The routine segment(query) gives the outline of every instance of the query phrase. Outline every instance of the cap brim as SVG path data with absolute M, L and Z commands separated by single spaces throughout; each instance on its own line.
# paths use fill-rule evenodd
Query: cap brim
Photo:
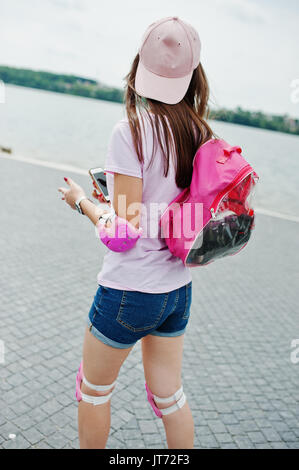
M 136 91 L 140 96 L 160 101 L 167 104 L 177 104 L 183 99 L 188 89 L 192 77 L 193 71 L 192 71 L 186 76 L 179 78 L 168 78 L 157 75 L 147 70 L 140 60 L 139 62 L 135 79 L 135 87 Z

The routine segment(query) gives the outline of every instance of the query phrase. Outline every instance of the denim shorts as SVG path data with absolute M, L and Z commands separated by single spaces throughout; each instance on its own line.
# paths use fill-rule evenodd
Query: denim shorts
M 175 290 L 165 293 L 157 294 L 134 291 L 120 290 L 99 285 L 87 319 L 87 323 L 90 330 L 93 335 L 104 343 L 116 348 L 128 348 L 132 346 L 140 339 L 148 334 L 169 337 L 181 336 L 185 331 L 190 315 L 190 309 L 192 298 L 192 281 L 184 286 Z

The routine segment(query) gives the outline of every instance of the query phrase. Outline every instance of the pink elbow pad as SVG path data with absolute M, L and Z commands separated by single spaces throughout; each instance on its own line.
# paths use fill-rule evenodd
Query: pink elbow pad
M 123 252 L 129 250 L 134 247 L 137 241 L 142 234 L 142 228 L 137 229 L 129 222 L 125 219 L 115 215 L 107 220 L 111 220 L 111 224 L 108 228 L 106 225 L 106 221 L 100 221 L 97 226 L 98 234 L 102 242 L 111 250 L 117 252 Z

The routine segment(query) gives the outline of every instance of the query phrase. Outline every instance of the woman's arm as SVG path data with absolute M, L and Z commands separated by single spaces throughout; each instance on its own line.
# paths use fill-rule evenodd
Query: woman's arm
M 81 201 L 80 206 L 82 211 L 84 215 L 88 217 L 95 226 L 99 220 L 99 218 L 103 213 L 108 212 L 108 211 L 98 206 L 88 199 L 85 199 Z
M 114 187 L 113 206 L 115 211 L 118 216 L 123 218 L 129 221 L 135 228 L 139 228 L 140 219 L 142 203 L 142 193 L 143 183 L 142 178 L 135 177 L 114 173 Z
M 86 197 L 84 190 L 76 183 L 72 179 L 68 178 L 64 178 L 66 182 L 69 186 L 69 189 L 61 187 L 57 190 L 63 194 L 62 200 L 65 200 L 70 207 L 75 210 L 76 208 L 75 203 L 78 199 L 82 197 Z M 104 213 L 109 212 L 105 207 L 105 209 L 98 206 L 88 199 L 83 199 L 80 204 L 80 207 L 84 215 L 88 217 L 95 226 L 98 221 L 100 216 Z M 99 201 L 101 199 L 98 197 Z
M 137 177 L 128 176 L 116 173 L 114 175 L 114 187 L 113 206 L 117 215 L 129 221 L 135 228 L 139 228 L 142 202 L 142 179 Z M 64 178 L 69 187 L 69 189 L 62 187 L 58 189 L 63 195 L 62 200 L 65 200 L 72 209 L 76 209 L 75 202 L 82 197 L 86 197 L 83 189 L 70 178 Z M 95 226 L 99 220 L 99 216 L 110 211 L 105 208 L 101 208 L 88 199 L 83 199 L 80 204 L 81 209 L 84 215 L 88 217 Z M 100 200 L 102 199 L 94 192 L 93 194 Z

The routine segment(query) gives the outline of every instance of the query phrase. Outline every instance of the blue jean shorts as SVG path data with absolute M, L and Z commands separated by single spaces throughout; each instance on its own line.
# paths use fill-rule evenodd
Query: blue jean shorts
M 157 294 L 134 291 L 120 290 L 99 285 L 87 319 L 87 324 L 92 334 L 104 343 L 116 348 L 128 348 L 132 346 L 140 339 L 148 334 L 169 337 L 181 336 L 185 331 L 190 315 L 190 309 L 192 298 L 192 281 L 184 286 L 175 290 L 165 293 Z

